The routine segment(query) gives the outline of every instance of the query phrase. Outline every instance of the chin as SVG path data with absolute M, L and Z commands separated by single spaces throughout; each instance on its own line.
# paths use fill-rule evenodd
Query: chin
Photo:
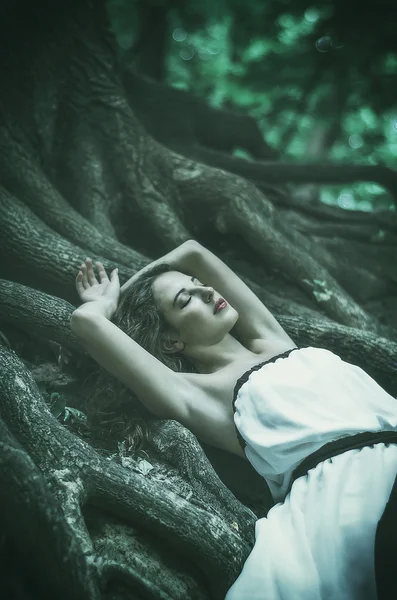
M 235 310 L 234 312 L 235 314 L 230 316 L 230 317 L 229 321 L 228 319 L 229 325 L 228 330 L 229 328 L 229 333 L 232 333 L 232 331 L 236 324 L 238 320 L 238 315 Z
M 230 307 L 234 318 L 233 317 L 234 324 L 237 323 L 238 319 L 239 319 L 239 315 L 237 311 L 234 308 Z

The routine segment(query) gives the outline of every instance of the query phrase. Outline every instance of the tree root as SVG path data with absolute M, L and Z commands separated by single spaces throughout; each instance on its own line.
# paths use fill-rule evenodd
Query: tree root
M 102 153 L 100 145 L 95 137 L 85 124 L 73 124 L 76 129 L 72 128 L 64 142 L 62 158 L 54 176 L 58 188 L 71 206 L 104 236 L 117 239 L 116 231 L 111 219 L 110 212 L 119 209 L 120 198 L 112 196 L 109 192 L 110 177 L 105 167 L 106 163 Z
M 171 491 L 163 484 L 157 485 L 152 477 L 142 475 L 134 460 L 130 469 L 124 468 L 102 458 L 84 442 L 75 438 L 57 422 L 48 410 L 31 376 L 14 353 L 0 347 L 0 366 L 4 374 L 1 389 L 1 417 L 7 420 L 13 433 L 23 444 L 24 448 L 40 469 L 52 490 L 58 490 L 56 495 L 62 508 L 65 523 L 73 532 L 74 542 L 82 551 L 77 554 L 84 558 L 86 569 L 98 559 L 90 558 L 91 545 L 81 513 L 81 505 L 88 504 L 111 512 L 123 520 L 137 525 L 167 541 L 168 545 L 199 564 L 214 598 L 221 597 L 232 583 L 248 554 L 250 546 L 240 535 L 239 531 L 248 531 L 256 517 L 244 508 L 242 514 L 236 501 L 231 523 L 219 504 L 219 514 L 208 513 L 207 505 L 202 500 L 200 508 Z M 99 585 L 95 575 L 85 573 L 84 580 L 92 586 Z M 93 590 L 89 595 L 86 586 L 75 597 L 83 597 L 96 598 Z M 189 449 L 191 463 L 197 455 L 197 444 Z M 44 507 L 47 501 L 42 497 L 41 501 Z M 71 554 L 74 549 L 69 543 Z M 212 468 L 206 463 L 207 470 Z M 35 552 L 40 555 L 38 547 Z
M 379 326 L 374 318 L 366 313 L 347 293 L 323 265 L 325 252 L 317 259 L 316 247 L 300 237 L 298 232 L 290 230 L 291 241 L 287 236 L 287 232 L 280 231 L 276 212 L 272 204 L 264 198 L 252 184 L 212 168 L 197 164 L 174 155 L 174 178 L 177 182 L 183 201 L 189 204 L 189 225 L 194 223 L 196 230 L 210 227 L 211 220 L 212 227 L 219 232 L 240 234 L 266 264 L 280 271 L 304 291 L 314 297 L 328 315 L 340 322 L 352 326 L 356 325 L 377 331 Z
M 11 134 L 4 125 L 0 130 L 0 172 L 2 183 L 7 189 L 0 187 L 1 202 L 13 202 L 21 207 L 22 203 L 16 198 L 23 198 L 27 207 L 49 227 L 74 244 L 79 245 L 84 241 L 84 246 L 99 255 L 106 253 L 110 260 L 117 260 L 126 265 L 138 263 L 140 257 L 133 249 L 102 233 L 80 214 L 69 205 L 56 188 L 52 185 L 38 165 L 33 153 L 28 151 L 22 142 L 26 143 L 29 149 L 28 140 L 20 139 L 20 135 L 15 125 Z M 24 178 L 20 177 L 21 168 L 24 173 Z
M 0 505 L 3 525 L 7 534 L 22 554 L 25 562 L 24 567 L 30 570 L 42 592 L 58 598 L 68 600 L 72 597 L 78 600 L 100 600 L 99 590 L 93 576 L 95 570 L 86 549 L 80 546 L 76 521 L 71 524 L 64 517 L 64 508 L 54 495 L 40 470 L 26 451 L 17 441 L 0 418 L 0 457 L 2 494 L 0 500 Z M 19 385 L 24 384 L 19 376 L 15 376 Z M 45 573 L 47 577 L 39 577 Z
M 128 66 L 123 70 L 123 84 L 132 110 L 147 131 L 154 139 L 177 152 L 181 150 L 188 155 L 190 151 L 194 154 L 206 149 L 219 150 L 226 159 L 225 153 L 231 153 L 234 148 L 243 148 L 258 160 L 275 160 L 279 157 L 278 151 L 266 143 L 254 118 L 248 115 L 235 112 L 226 109 L 214 108 L 188 91 L 178 89 L 152 79 Z
M 158 455 L 169 464 L 177 469 L 192 488 L 193 500 L 199 502 L 204 509 L 211 503 L 214 514 L 227 515 L 230 525 L 248 540 L 253 542 L 250 526 L 253 514 L 250 510 L 246 509 L 245 521 L 236 519 L 237 514 L 243 515 L 241 505 L 229 489 L 222 485 L 217 474 L 210 467 L 210 463 L 201 449 L 199 442 L 193 434 L 176 421 L 160 421 L 153 427 L 150 443 Z M 191 460 L 191 451 L 195 447 L 196 459 L 193 463 Z
M 393 396 L 397 398 L 397 344 L 389 339 L 377 335 L 371 332 L 321 320 L 307 320 L 303 323 L 299 318 L 288 316 L 280 316 L 279 320 L 291 337 L 296 340 L 299 346 L 312 346 L 326 348 L 338 354 L 342 359 L 357 365 L 368 373 Z
M 364 254 L 356 257 L 356 260 L 352 261 L 352 256 L 349 251 L 352 243 L 341 237 L 332 236 L 331 240 L 321 238 L 312 231 L 310 227 L 306 229 L 302 222 L 307 220 L 301 216 L 291 212 L 288 216 L 284 212 L 282 216 L 278 216 L 277 221 L 279 229 L 295 246 L 314 256 L 355 300 L 361 303 L 371 298 L 387 293 L 393 281 L 394 274 L 390 272 L 386 278 L 388 260 L 380 260 L 375 264 L 371 261 L 366 260 L 365 250 L 372 247 L 367 244 L 363 245 Z M 328 248 L 331 243 L 335 250 L 330 252 Z M 334 243 L 336 239 L 338 246 Z

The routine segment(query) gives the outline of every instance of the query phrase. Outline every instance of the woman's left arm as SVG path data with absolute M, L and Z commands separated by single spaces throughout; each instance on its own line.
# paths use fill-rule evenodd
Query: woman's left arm
M 125 283 L 121 287 L 120 291 L 122 296 L 129 286 L 137 280 L 144 272 L 161 263 L 169 263 L 176 267 L 175 269 L 186 274 L 194 274 L 190 272 L 194 267 L 198 252 L 197 247 L 197 243 L 193 240 L 188 240 L 165 255 L 151 262 L 142 269 L 136 273 Z
M 249 348 L 256 346 L 256 340 L 264 340 L 271 339 L 273 347 L 276 340 L 288 348 L 295 346 L 294 342 L 283 328 L 276 318 L 251 289 L 242 281 L 240 277 L 217 256 L 197 242 L 193 242 L 196 246 L 196 256 L 194 270 L 194 275 L 199 279 L 214 287 L 217 291 L 238 313 L 239 317 L 234 327 L 234 331 L 242 342 Z

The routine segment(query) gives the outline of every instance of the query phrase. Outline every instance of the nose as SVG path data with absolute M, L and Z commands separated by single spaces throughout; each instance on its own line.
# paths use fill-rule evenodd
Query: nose
M 211 287 L 207 286 L 204 288 L 205 292 L 205 297 L 206 297 L 208 302 L 210 302 L 214 294 L 214 289 Z

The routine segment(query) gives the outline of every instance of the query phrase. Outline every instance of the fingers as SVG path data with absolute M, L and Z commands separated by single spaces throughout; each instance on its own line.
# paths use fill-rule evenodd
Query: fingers
M 99 282 L 95 275 L 92 259 L 87 257 L 84 263 L 80 264 L 80 269 L 76 277 L 76 287 L 78 292 L 83 291 L 90 288 L 92 285 L 99 284 Z M 98 277 L 101 283 L 109 280 L 108 276 L 104 267 L 102 263 L 96 260 L 96 265 L 98 273 Z M 117 270 L 113 270 L 111 273 L 111 278 L 113 279 Z
M 77 274 L 75 282 L 78 293 L 83 292 L 85 288 L 83 282 L 83 274 L 82 270 L 79 270 L 78 274 Z
M 80 289 L 84 290 L 90 287 L 90 284 L 88 283 L 87 274 L 87 269 L 85 264 L 84 263 L 80 266 L 80 270 L 78 276 L 77 276 L 80 283 Z
M 97 284 L 99 283 L 97 279 L 96 278 L 93 268 L 93 264 L 91 258 L 87 257 L 85 261 L 86 269 L 86 274 L 88 282 L 91 285 Z
M 108 280 L 108 277 L 105 269 L 102 263 L 98 261 L 97 260 L 96 264 L 98 272 L 99 277 L 102 283 L 102 281 L 104 281 Z
M 76 285 L 77 291 L 82 291 L 89 288 L 93 285 L 98 283 L 93 270 L 92 261 L 88 256 L 85 262 L 80 265 L 80 270 L 76 278 Z

